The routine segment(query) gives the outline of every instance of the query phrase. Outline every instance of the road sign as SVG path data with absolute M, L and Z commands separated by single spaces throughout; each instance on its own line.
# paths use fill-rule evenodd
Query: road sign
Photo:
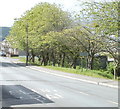
M 88 56 L 88 52 L 82 52 L 81 51 L 80 56 Z

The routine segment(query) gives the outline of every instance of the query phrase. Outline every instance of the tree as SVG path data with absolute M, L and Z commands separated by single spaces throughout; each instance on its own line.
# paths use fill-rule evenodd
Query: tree
M 82 21 L 86 22 L 85 25 L 90 28 L 94 30 L 93 31 L 98 33 L 100 34 L 107 35 L 105 34 L 110 35 L 114 35 L 118 36 L 118 13 L 119 9 L 118 6 L 119 2 L 117 1 L 112 1 L 110 2 L 86 2 L 82 5 L 84 5 L 84 7 L 80 12 L 80 14 L 78 14 L 78 20 L 79 18 L 81 22 Z
M 45 35 L 51 31 L 56 31 L 54 32 L 60 31 L 64 30 L 63 29 L 68 27 L 69 24 L 70 26 L 71 20 L 69 14 L 61 9 L 61 8 L 54 4 L 44 3 L 40 3 L 30 10 L 26 12 L 23 16 L 16 21 L 11 29 L 10 34 L 10 35 L 7 39 L 7 40 L 12 43 L 10 44 L 14 47 L 16 47 L 23 50 L 26 50 L 26 26 L 28 26 L 28 38 L 29 52 L 32 56 L 34 58 L 36 52 L 38 54 L 39 50 L 41 54 L 42 49 L 43 45 L 43 43 L 41 37 L 47 36 Z M 43 51 L 45 52 L 44 49 Z M 32 60 L 34 61 L 34 59 Z M 44 45 L 45 47 L 45 44 Z
M 117 41 L 113 40 L 111 37 L 111 36 L 118 37 L 118 33 L 119 27 L 118 25 L 119 21 L 118 17 L 119 9 L 118 4 L 119 6 L 119 1 L 113 1 L 109 2 L 87 2 L 83 3 L 83 7 L 84 7 L 77 16 L 77 19 L 82 22 L 84 21 L 85 22 L 81 24 L 85 25 L 89 29 L 93 35 L 98 37 L 97 38 L 100 39 L 96 42 L 100 44 L 98 45 L 102 45 L 104 49 L 104 51 L 109 52 L 113 57 L 114 58 L 118 68 L 120 62 L 118 57 L 118 50 Z M 96 40 L 96 38 L 95 39 L 92 40 Z
M 88 54 L 88 68 L 93 69 L 93 62 L 95 55 L 103 50 L 103 45 L 97 42 L 99 39 L 100 38 L 96 36 L 90 32 L 90 30 L 84 27 L 80 26 L 73 28 L 68 31 L 69 36 L 71 36 L 71 39 L 70 39 L 71 41 L 71 43 L 75 42 L 74 45 L 72 45 L 72 48 L 75 50 L 73 50 L 75 54 L 74 57 L 75 55 L 75 60 L 77 56 L 78 58 L 79 56 L 81 51 L 82 52 L 87 52 Z M 71 40 L 72 39 L 75 39 L 73 40 L 75 41 Z M 77 53 L 75 52 L 76 50 L 77 52 Z M 75 47 L 76 49 L 73 48 Z

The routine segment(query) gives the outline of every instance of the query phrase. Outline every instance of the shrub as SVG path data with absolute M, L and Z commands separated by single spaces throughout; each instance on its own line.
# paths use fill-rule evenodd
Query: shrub
M 99 70 L 100 68 L 100 63 L 98 58 L 95 58 L 93 63 L 94 65 L 93 64 L 94 70 Z
M 120 77 L 117 77 L 118 80 L 120 80 Z
M 110 62 L 107 66 L 107 70 L 109 74 L 110 73 L 114 74 L 114 70 L 115 66 L 114 62 Z
M 80 66 L 76 66 L 76 70 L 79 70 L 80 68 Z

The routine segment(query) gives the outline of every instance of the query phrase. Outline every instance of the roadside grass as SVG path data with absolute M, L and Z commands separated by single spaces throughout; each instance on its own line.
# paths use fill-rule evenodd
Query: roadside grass
M 10 57 L 14 59 L 19 59 L 19 61 L 24 62 L 26 61 L 26 58 L 24 57 Z
M 105 71 L 100 70 L 102 71 L 99 70 L 94 70 L 82 69 L 78 69 L 68 68 L 53 66 L 42 66 L 42 67 L 51 69 L 65 72 L 70 73 L 79 74 L 93 77 L 99 78 L 112 79 L 113 79 L 113 75 L 111 74 L 109 74 Z
M 80 68 L 75 69 L 71 68 L 60 67 L 56 66 L 41 66 L 37 60 L 36 59 L 35 63 L 30 63 L 30 64 L 42 67 L 54 70 L 63 71 L 64 72 L 78 74 L 89 76 L 98 78 L 113 79 L 114 78 L 112 74 L 107 72 L 108 71 L 100 70 L 90 70 L 82 68 L 78 69 Z M 25 62 L 26 60 L 26 58 L 24 57 L 13 57 L 11 58 L 18 59 L 20 60 L 18 61 Z

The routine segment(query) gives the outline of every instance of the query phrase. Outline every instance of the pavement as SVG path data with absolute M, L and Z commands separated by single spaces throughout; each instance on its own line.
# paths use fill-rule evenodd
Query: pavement
M 117 80 L 105 79 L 93 77 L 84 75 L 76 74 L 68 73 L 56 70 L 54 70 L 38 66 L 28 64 L 30 65 L 28 66 L 27 66 L 22 62 L 18 60 L 20 59 L 12 59 L 11 57 L 11 62 L 16 63 L 18 65 L 25 66 L 28 68 L 33 69 L 39 71 L 40 71 L 54 75 L 62 77 L 71 79 L 75 80 L 79 80 L 80 81 L 89 83 L 94 84 L 105 86 L 107 87 L 118 88 L 118 81 Z

